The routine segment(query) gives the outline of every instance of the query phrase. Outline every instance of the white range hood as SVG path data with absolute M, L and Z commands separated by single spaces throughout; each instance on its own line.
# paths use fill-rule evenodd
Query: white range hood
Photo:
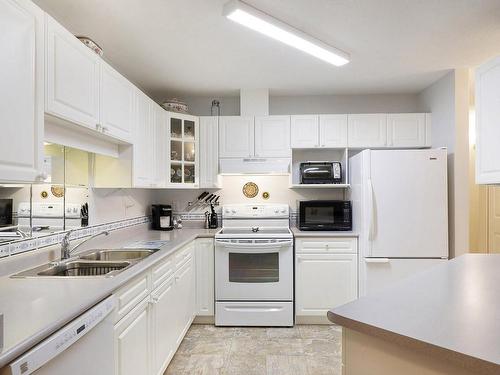
M 291 160 L 290 158 L 241 158 L 236 159 L 220 159 L 219 170 L 220 174 L 285 174 L 289 173 Z

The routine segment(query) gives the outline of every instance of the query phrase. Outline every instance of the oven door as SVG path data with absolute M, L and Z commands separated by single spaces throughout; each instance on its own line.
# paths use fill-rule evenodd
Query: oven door
M 215 254 L 215 271 L 216 301 L 233 300 L 237 301 L 246 300 L 259 301 L 257 300 L 291 301 L 293 296 L 293 239 L 216 239 Z

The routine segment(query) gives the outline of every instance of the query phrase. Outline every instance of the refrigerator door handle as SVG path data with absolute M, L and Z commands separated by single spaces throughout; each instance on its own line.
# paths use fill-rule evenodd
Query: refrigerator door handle
M 390 263 L 390 259 L 388 258 L 365 258 L 365 262 L 368 263 Z
M 375 231 L 375 216 L 374 197 L 374 193 L 372 181 L 371 179 L 368 179 L 368 186 L 369 208 L 370 212 L 369 213 L 369 230 L 368 237 L 371 242 L 374 239 Z

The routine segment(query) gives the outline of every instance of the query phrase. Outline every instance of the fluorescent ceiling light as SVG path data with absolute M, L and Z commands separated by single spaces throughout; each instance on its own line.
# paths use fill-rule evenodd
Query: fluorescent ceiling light
M 336 66 L 341 66 L 349 62 L 349 55 L 342 51 L 308 35 L 301 31 L 294 28 L 293 27 L 238 0 L 233 0 L 226 4 L 223 9 L 223 15 L 231 20 L 304 52 Z

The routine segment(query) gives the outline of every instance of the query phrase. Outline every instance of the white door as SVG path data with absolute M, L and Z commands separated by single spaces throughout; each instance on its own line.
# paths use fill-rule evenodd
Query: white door
M 134 129 L 133 136 L 134 140 L 133 147 L 133 181 L 134 187 L 150 187 L 152 183 L 153 166 L 152 163 L 153 155 L 152 151 L 153 147 L 152 101 L 144 94 L 137 89 L 136 112 L 136 120 L 134 124 Z
M 46 112 L 68 121 L 94 129 L 99 123 L 99 57 L 81 42 L 72 34 L 48 15 L 46 15 L 46 61 L 47 65 L 46 72 Z
M 0 58 L 2 69 L 0 69 L 0 120 L 2 134 L 0 138 L 0 180 L 6 182 L 31 182 L 42 178 L 41 173 L 43 149 L 44 63 L 44 12 L 30 1 L 24 0 L 0 0 Z
M 385 147 L 387 144 L 387 114 L 348 114 L 348 146 L 355 148 L 370 148 Z
M 426 140 L 427 136 L 426 115 L 425 113 L 403 113 L 399 114 L 387 114 L 388 139 L 387 143 L 389 147 L 425 147 L 427 144 Z
M 219 118 L 219 156 L 222 158 L 229 158 L 233 157 L 238 158 L 254 157 L 254 118 L 250 116 L 224 116 Z
M 215 277 L 217 301 L 243 300 L 250 301 L 266 300 L 275 301 L 291 301 L 293 294 L 293 240 L 281 239 L 274 242 L 265 239 L 257 240 L 247 239 L 235 240 L 217 239 L 215 243 L 215 262 L 216 272 Z
M 211 239 L 198 239 L 195 244 L 196 281 L 196 315 L 203 316 L 214 316 L 214 302 L 215 298 L 214 293 L 214 241 Z
M 291 157 L 290 138 L 290 116 L 259 116 L 255 118 L 255 157 Z
M 218 179 L 218 159 L 219 155 L 218 148 L 218 117 L 214 116 L 202 116 L 200 119 L 200 154 L 204 156 L 200 158 L 200 188 L 219 188 Z
M 488 186 L 488 253 L 500 253 L 500 187 L 496 186 Z
M 354 300 L 357 298 L 358 289 L 357 284 L 358 280 L 357 267 L 357 254 L 296 254 L 296 276 L 295 287 L 296 299 L 295 303 L 296 307 L 296 315 L 307 316 L 326 316 L 327 312 L 331 309 Z
M 175 280 L 173 275 L 151 294 L 152 310 L 152 327 L 154 344 L 153 375 L 162 374 L 176 350 L 176 341 L 177 337 L 172 333 L 173 324 L 175 317 L 175 308 L 172 307 L 176 304 L 174 293 Z
M 500 149 L 499 145 L 500 133 L 499 119 L 500 115 L 500 57 L 497 57 L 480 66 L 476 71 L 475 80 L 476 130 L 476 182 L 479 184 L 495 184 L 500 183 Z
M 431 150 L 387 150 L 365 151 L 365 155 L 370 159 L 366 165 L 370 166 L 369 176 L 365 189 L 367 205 L 366 217 L 368 221 L 370 243 L 368 256 L 373 257 L 418 258 L 448 257 L 448 235 L 447 160 L 447 151 L 439 149 Z
M 152 141 L 151 139 L 152 147 L 152 187 L 159 188 L 166 186 L 166 167 L 167 163 L 166 152 L 166 138 L 165 138 L 167 123 L 167 116 L 165 110 L 154 102 L 152 102 L 152 113 L 153 117 L 152 128 Z
M 150 374 L 150 358 L 151 354 L 150 339 L 150 305 L 148 299 L 145 299 L 115 325 L 114 333 L 115 339 L 115 369 L 117 375 L 127 375 Z
M 100 124 L 104 133 L 112 136 L 120 140 L 129 141 L 133 126 L 134 116 L 134 103 L 136 88 L 125 78 L 110 66 L 101 60 L 100 68 L 100 85 L 101 89 L 100 94 Z
M 180 344 L 185 334 L 189 328 L 194 317 L 195 311 L 195 291 L 194 268 L 193 256 L 175 273 L 175 290 L 174 305 L 176 309 L 174 323 L 175 321 L 173 332 L 176 338 L 175 343 L 175 349 Z
M 314 148 L 319 147 L 319 119 L 318 115 L 291 115 L 291 148 Z
M 347 147 L 348 140 L 347 139 L 347 115 L 341 114 L 339 115 L 320 115 L 319 118 L 320 131 L 319 135 L 320 143 L 320 147 L 325 148 L 334 148 Z
M 360 297 L 374 293 L 392 285 L 399 281 L 425 271 L 433 267 L 448 262 L 444 259 L 400 259 L 378 258 L 367 258 L 361 259 L 360 266 Z

